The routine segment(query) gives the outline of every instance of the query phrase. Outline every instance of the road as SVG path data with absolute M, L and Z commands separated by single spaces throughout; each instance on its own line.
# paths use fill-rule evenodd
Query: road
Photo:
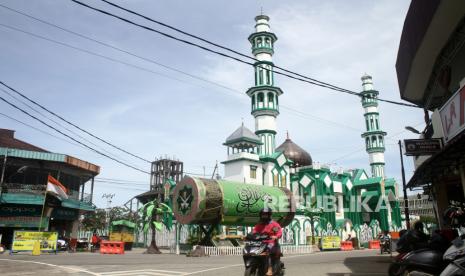
M 50 255 L 32 256 L 25 253 L 11 256 L 5 254 L 0 256 L 0 271 L 2 276 L 23 275 L 43 276 L 64 275 L 79 276 L 83 275 L 108 276 L 142 276 L 156 275 L 160 276 L 189 275 L 204 275 L 208 276 L 219 275 L 223 276 L 232 275 L 243 275 L 242 256 L 221 256 L 196 258 L 166 254 L 158 255 L 148 255 L 135 252 L 128 253 L 124 255 L 101 255 L 97 253 L 61 253 L 57 255 Z M 286 266 L 286 275 L 323 275 L 327 276 L 364 275 L 385 275 L 391 259 L 388 255 L 380 256 L 376 250 L 363 250 L 362 251 L 340 252 L 321 252 L 304 255 L 290 255 L 283 259 Z

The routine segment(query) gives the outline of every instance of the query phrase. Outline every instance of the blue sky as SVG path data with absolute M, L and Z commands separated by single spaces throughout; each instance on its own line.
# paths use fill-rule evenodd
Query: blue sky
M 149 63 L 34 21 L 0 7 L 0 23 L 40 35 L 150 70 L 149 72 L 74 50 L 0 26 L 0 79 L 73 122 L 121 147 L 150 160 L 166 155 L 184 160 L 186 171 L 203 174 L 203 165 L 210 175 L 216 162 L 226 159 L 226 150 L 222 144 L 227 136 L 241 124 L 241 119 L 251 130 L 255 126 L 245 92 L 253 83 L 253 68 L 180 43 L 102 15 L 68 1 L 53 1 L 1 0 L 1 4 L 175 68 L 230 88 L 226 89 Z M 115 0 L 114 2 L 176 27 L 245 53 L 250 54 L 250 45 L 246 38 L 254 29 L 254 17 L 262 11 L 271 17 L 271 27 L 278 37 L 273 58 L 276 65 L 355 91 L 361 91 L 361 76 L 365 73 L 372 75 L 375 87 L 383 98 L 400 101 L 395 70 L 395 63 L 402 26 L 409 5 L 407 1 L 182 1 Z M 285 92 L 280 98 L 280 104 L 307 114 L 298 113 L 282 108 L 278 121 L 278 144 L 284 141 L 286 130 L 294 141 L 310 153 L 314 161 L 331 164 L 333 168 L 370 168 L 361 135 L 364 128 L 363 110 L 357 97 L 342 94 L 275 75 L 277 84 Z M 16 137 L 54 152 L 65 153 L 102 166 L 99 177 L 134 181 L 134 184 L 97 183 L 95 190 L 96 204 L 101 207 L 107 206 L 101 196 L 105 193 L 116 193 L 113 205 L 121 204 L 148 188 L 149 177 L 82 148 L 44 134 L 0 115 L 0 128 L 16 129 Z M 404 126 L 409 125 L 421 130 L 424 126 L 422 110 L 380 103 L 381 125 L 388 134 L 386 154 L 386 175 L 401 180 L 397 139 L 414 138 L 414 134 L 404 131 Z M 52 131 L 0 102 L 0 112 L 52 133 Z M 169 30 L 115 10 L 102 2 L 86 0 L 89 4 L 106 9 L 172 34 Z M 147 164 L 99 143 L 102 147 L 128 162 L 146 170 L 150 169 Z M 412 175 L 412 160 L 406 159 L 407 179 Z

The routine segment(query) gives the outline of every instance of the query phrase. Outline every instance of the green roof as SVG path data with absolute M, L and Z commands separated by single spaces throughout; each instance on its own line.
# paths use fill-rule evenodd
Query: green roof
M 381 177 L 373 177 L 362 180 L 354 180 L 354 185 L 357 186 L 370 185 L 374 184 L 378 184 L 382 182 L 383 178 Z
M 17 149 L 10 148 L 0 147 L 0 155 L 6 155 L 10 157 L 13 157 L 29 159 L 33 159 L 49 161 L 61 162 L 65 162 L 66 158 L 66 155 L 62 154 L 45 152 L 33 151 Z
M 136 224 L 130 221 L 126 220 L 119 220 L 117 221 L 113 221 L 111 224 L 112 227 L 117 226 L 121 226 L 119 225 L 125 226 L 129 228 L 136 228 Z

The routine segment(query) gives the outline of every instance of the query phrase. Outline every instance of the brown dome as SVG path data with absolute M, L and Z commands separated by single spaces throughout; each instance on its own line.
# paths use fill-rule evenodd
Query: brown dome
M 290 167 L 300 167 L 305 166 L 312 165 L 312 159 L 309 153 L 293 142 L 291 139 L 287 138 L 284 143 L 279 146 L 276 150 L 276 151 L 284 153 L 285 157 L 293 161 L 295 163 Z

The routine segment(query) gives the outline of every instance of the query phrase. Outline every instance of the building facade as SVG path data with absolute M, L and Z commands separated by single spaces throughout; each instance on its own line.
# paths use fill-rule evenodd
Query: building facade
M 15 138 L 13 130 L 0 129 L 0 157 L 1 161 L 0 188 L 0 232 L 3 238 L 3 243 L 9 246 L 14 230 L 38 230 L 40 224 L 42 230 L 57 231 L 60 236 L 65 236 L 69 238 L 77 238 L 79 223 L 79 217 L 86 212 L 95 211 L 95 206 L 92 202 L 92 198 L 94 183 L 94 177 L 99 174 L 100 167 L 68 155 L 53 153 Z M 68 199 L 61 199 L 51 194 L 45 196 L 47 181 L 49 174 L 60 181 L 68 190 Z M 43 212 L 42 223 L 40 220 Z
M 426 128 L 420 134 L 420 139 L 438 138 L 442 140 L 443 146 L 441 151 L 433 155 L 414 157 L 416 170 L 407 184 L 408 188 L 423 188 L 428 195 L 432 198 L 438 214 L 443 214 L 444 210 L 453 202 L 465 202 L 465 87 L 465 15 L 465 1 L 446 1 L 432 0 L 428 1 L 412 0 L 405 21 L 400 41 L 396 65 L 399 88 L 401 98 L 422 108 L 425 115 Z M 439 215 L 439 222 L 442 227 L 442 215 Z
M 255 120 L 255 131 L 251 131 L 243 124 L 230 135 L 223 144 L 227 149 L 227 160 L 222 162 L 225 166 L 225 179 L 258 185 L 282 187 L 291 190 L 297 200 L 297 211 L 294 221 L 284 231 L 284 243 L 306 244 L 308 237 L 312 235 L 309 218 L 304 215 L 305 209 L 322 207 L 324 211 L 314 226 L 318 235 L 338 235 L 344 238 L 361 234 L 363 226 L 378 230 L 397 230 L 401 225 L 401 220 L 395 179 L 385 178 L 384 141 L 385 132 L 381 130 L 377 101 L 378 91 L 374 90 L 371 76 L 363 76 L 361 97 L 366 125 L 366 132 L 362 134 L 370 160 L 371 176 L 361 169 L 332 171 L 329 167 L 313 162 L 310 154 L 293 142 L 288 136 L 280 146 L 276 147 L 276 136 L 278 129 L 276 122 L 279 111 L 279 98 L 284 92 L 276 86 L 273 70 L 274 66 L 272 61 L 277 37 L 270 29 L 269 16 L 260 15 L 255 18 L 255 32 L 248 37 L 252 47 L 252 52 L 257 60 L 254 67 L 255 85 L 246 91 L 251 100 L 251 114 Z M 357 208 L 362 201 L 367 208 Z

